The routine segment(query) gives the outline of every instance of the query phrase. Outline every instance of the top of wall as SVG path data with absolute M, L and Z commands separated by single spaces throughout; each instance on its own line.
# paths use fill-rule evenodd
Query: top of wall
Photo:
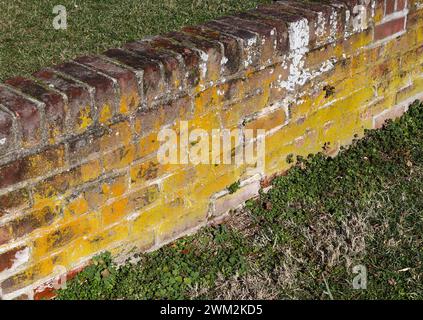
M 331 0 L 312 2 L 287 0 L 261 6 L 248 12 L 220 18 L 197 26 L 186 27 L 179 31 L 126 44 L 121 48 L 107 50 L 102 55 L 80 57 L 72 61 L 38 71 L 30 78 L 15 77 L 0 84 L 0 165 L 37 152 L 47 146 L 60 144 L 88 132 L 107 130 L 108 125 L 123 117 L 131 117 L 140 112 L 145 112 L 174 97 L 201 92 L 211 85 L 228 80 L 242 72 L 261 68 L 289 57 L 293 60 L 308 51 L 367 30 L 372 33 L 375 44 L 404 31 L 408 10 L 413 11 L 420 5 L 416 0 L 407 6 L 407 0 Z M 307 82 L 308 73 L 300 70 L 302 66 L 293 64 L 287 78 L 279 84 L 286 90 L 294 90 L 296 85 Z

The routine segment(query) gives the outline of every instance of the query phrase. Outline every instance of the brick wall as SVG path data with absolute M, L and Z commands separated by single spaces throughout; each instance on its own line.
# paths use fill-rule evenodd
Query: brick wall
M 98 56 L 85 56 L 64 64 L 43 69 L 29 78 L 12 78 L 0 85 L 0 287 L 3 298 L 38 298 L 50 290 L 54 276 L 61 274 L 71 275 L 85 265 L 93 255 L 108 249 L 117 257 L 128 256 L 134 250 L 151 250 L 212 221 L 217 221 L 231 208 L 256 195 L 261 183 L 289 168 L 286 158 L 288 154 L 305 155 L 322 151 L 332 155 L 367 128 L 380 127 L 386 119 L 400 116 L 413 100 L 423 96 L 423 0 L 330 0 L 306 3 L 289 0 L 277 2 L 246 12 L 126 45 L 118 49 L 111 49 Z M 254 169 L 254 165 L 164 165 L 157 162 L 158 132 L 163 127 L 178 129 L 180 120 L 188 121 L 190 127 L 210 130 L 215 128 L 266 129 L 265 167 Z M 227 191 L 227 186 L 240 180 L 240 189 L 232 194 Z

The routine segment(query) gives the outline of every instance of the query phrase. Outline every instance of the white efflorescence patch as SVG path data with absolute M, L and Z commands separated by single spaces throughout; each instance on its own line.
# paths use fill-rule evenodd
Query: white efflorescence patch
M 13 270 L 24 264 L 28 262 L 29 260 L 30 255 L 29 248 L 24 248 L 26 249 L 21 250 L 16 253 L 13 261 L 13 265 L 10 268 L 10 270 Z
M 200 67 L 201 73 L 203 80 L 206 77 L 207 73 L 207 62 L 209 58 L 209 56 L 204 52 L 200 52 L 200 56 L 202 63 L 201 61 Z
M 318 12 L 317 22 L 316 29 L 316 35 L 318 38 L 322 38 L 324 36 L 325 28 L 325 20 L 324 16 L 322 12 Z M 322 40 L 321 42 L 323 42 Z
M 302 19 L 294 22 L 289 25 L 289 31 L 290 50 L 292 51 L 297 49 L 308 48 L 309 42 L 309 27 L 307 19 Z
M 305 67 L 305 61 L 306 55 L 309 50 L 309 27 L 308 22 L 305 18 L 294 23 L 292 23 L 289 27 L 290 51 L 282 63 L 282 67 L 286 68 L 289 62 L 289 72 L 288 76 L 285 80 L 280 76 L 276 83 L 275 88 L 286 89 L 289 93 L 285 100 L 288 101 L 292 101 L 299 97 L 294 97 L 296 94 L 296 88 L 303 85 L 308 81 L 334 68 L 335 59 L 329 59 L 321 64 L 320 68 L 313 70 Z
M 351 13 L 348 9 L 345 12 L 345 26 L 347 26 L 349 26 L 350 25 Z M 348 28 L 346 27 L 345 30 L 344 34 L 344 38 L 346 38 L 350 36 L 352 34 Z
M 224 66 L 228 61 L 227 57 L 225 56 L 223 56 L 221 62 L 221 66 Z
M 329 22 L 330 26 L 330 39 L 331 41 L 335 41 L 336 39 L 338 24 L 338 15 L 336 11 L 335 10 L 331 13 Z
M 308 22 L 305 18 L 290 24 L 289 29 L 290 52 L 287 60 L 290 60 L 289 73 L 288 78 L 284 80 L 279 79 L 277 83 L 280 88 L 284 88 L 289 91 L 293 91 L 297 85 L 304 84 L 307 80 L 309 76 L 309 72 L 304 68 L 304 59 L 305 55 L 308 51 L 309 39 L 309 27 Z
M 371 17 L 374 18 L 375 14 L 376 4 L 376 0 L 372 0 L 371 3 Z

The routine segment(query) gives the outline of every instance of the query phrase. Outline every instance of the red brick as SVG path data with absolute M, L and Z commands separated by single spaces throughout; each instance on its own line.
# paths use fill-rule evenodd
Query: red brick
M 62 95 L 46 88 L 29 79 L 21 77 L 16 77 L 5 81 L 9 85 L 13 86 L 22 92 L 44 103 L 45 105 L 45 112 L 47 123 L 48 137 L 53 139 L 64 134 L 65 115 L 65 103 Z
M 44 208 L 28 213 L 13 220 L 8 223 L 11 229 L 14 239 L 19 238 L 28 234 L 39 228 L 47 226 L 52 224 L 52 223 L 60 218 L 60 209 L 57 205 L 56 207 L 45 206 Z
M 64 157 L 64 145 L 60 145 L 57 147 L 50 147 L 36 154 L 25 157 L 11 162 L 0 167 L 0 188 L 4 188 L 25 180 L 45 175 L 52 170 L 63 166 L 65 162 Z
M 83 135 L 78 136 L 70 140 L 68 144 L 68 149 L 69 161 L 71 165 L 81 162 L 94 157 L 100 150 L 99 138 L 107 133 L 105 128 L 97 128 L 90 132 Z
M 384 23 L 376 26 L 374 32 L 374 40 L 380 40 L 386 38 L 399 32 L 405 29 L 405 17 L 401 17 Z
M 183 60 L 185 69 L 185 73 L 187 74 L 186 82 L 188 87 L 192 88 L 198 85 L 200 78 L 200 57 L 198 53 L 193 50 L 181 45 L 175 43 L 168 39 L 161 37 L 155 37 L 152 39 L 147 41 L 150 46 L 156 49 L 163 49 L 171 51 L 180 54 Z
M 9 226 L 5 225 L 1 225 L 0 228 L 0 245 L 2 245 L 8 242 L 12 239 L 12 233 Z
M 18 255 L 24 251 L 29 249 L 25 246 L 21 246 L 16 248 L 15 248 L 0 254 L 0 273 L 11 268 L 14 264 L 15 263 L 16 255 Z
M 191 113 L 192 103 L 189 97 L 186 96 L 167 103 L 161 104 L 153 109 L 147 110 L 141 110 L 136 114 L 135 121 L 135 127 L 136 133 L 140 136 L 146 136 L 151 133 L 163 126 L 172 124 L 179 119 L 186 121 L 191 118 Z
M 282 2 L 276 2 L 271 8 L 276 12 L 281 12 L 284 14 L 289 14 L 295 16 L 302 17 L 307 19 L 310 30 L 310 47 L 314 47 L 317 39 L 316 32 L 314 28 L 317 22 L 318 14 L 310 8 L 309 3 L 306 4 L 307 8 L 299 7 L 291 7 L 288 3 Z M 341 32 L 343 30 L 338 30 Z
M 23 188 L 24 189 L 19 189 L 5 194 L 1 196 L 0 197 L 0 217 L 4 214 L 10 211 L 24 207 L 25 207 L 29 206 L 30 202 L 29 193 L 27 189 Z
M 42 141 L 43 133 L 43 129 L 41 121 L 42 117 L 42 111 L 40 110 L 38 105 L 22 96 L 4 87 L 0 87 L 0 104 L 7 108 L 16 118 L 21 131 L 24 146 L 29 147 L 34 147 Z
M 397 6 L 396 11 L 399 11 L 403 10 L 406 6 L 406 1 L 408 0 L 397 0 Z
M 145 41 L 138 41 L 136 42 L 132 42 L 125 45 L 124 44 L 124 48 L 128 50 L 133 51 L 147 59 L 160 61 L 159 62 L 163 65 L 164 71 L 165 80 L 168 87 L 171 92 L 175 92 L 179 91 L 184 88 L 185 84 L 184 82 L 185 74 L 184 69 L 182 63 L 178 59 L 178 54 L 170 51 L 162 50 L 154 48 Z
M 227 61 L 223 64 L 223 74 L 226 75 L 236 73 L 241 67 L 241 48 L 236 38 L 232 36 L 222 33 L 216 30 L 211 29 L 204 26 L 189 26 L 182 29 L 183 32 L 194 35 L 203 37 L 204 38 L 222 44 L 224 49 L 224 55 Z
M 160 97 L 165 93 L 166 87 L 164 80 L 162 77 L 160 65 L 154 61 L 132 52 L 125 51 L 121 49 L 110 49 L 103 53 L 104 55 L 132 68 L 135 70 L 142 72 L 143 92 L 145 98 L 148 104 L 154 100 Z
M 67 171 L 58 174 L 37 183 L 32 189 L 35 200 L 39 199 L 42 200 L 48 198 L 53 197 L 59 194 L 63 194 L 71 191 L 75 187 L 89 181 L 96 179 L 101 174 L 99 160 L 93 160 Z
M 259 36 L 260 57 L 260 61 L 266 63 L 269 59 L 273 59 L 276 55 L 276 49 L 275 45 L 277 41 L 277 30 L 274 26 L 267 24 L 263 23 L 258 20 L 245 19 L 242 15 L 235 15 L 231 17 L 231 16 L 218 19 L 217 21 L 226 23 L 228 25 L 244 30 L 248 30 L 253 32 Z
M 207 56 L 206 74 L 202 75 L 204 81 L 216 81 L 220 78 L 221 74 L 222 50 L 221 46 L 218 43 L 209 41 L 206 39 L 198 37 L 188 34 L 180 32 L 171 32 L 162 36 L 176 42 L 191 49 L 199 51 L 206 54 Z
M 117 66 L 117 65 L 100 58 L 96 56 L 83 56 L 74 60 L 80 63 L 89 66 L 115 79 L 119 87 L 121 97 L 132 97 L 128 104 L 128 108 L 127 112 L 131 112 L 136 109 L 139 105 L 140 101 L 140 95 L 136 76 L 134 72 L 125 68 Z M 123 114 L 125 110 L 120 110 Z
M 73 80 L 71 80 L 60 75 L 49 69 L 44 69 L 34 74 L 34 76 L 50 86 L 62 92 L 67 96 L 68 112 L 66 116 L 66 125 L 71 132 L 79 133 L 85 131 L 87 127 L 82 119 L 85 117 L 93 119 L 94 115 L 93 107 L 91 104 L 91 99 L 89 89 Z
M 386 16 L 393 13 L 395 10 L 395 4 L 396 0 L 385 0 L 385 8 L 384 15 Z
M 12 114 L 4 110 L 2 110 L 0 105 L 0 154 L 6 154 L 6 152 L 12 150 L 17 147 L 16 142 L 16 135 L 13 129 L 14 121 Z
M 89 85 L 90 86 L 95 89 L 95 101 L 97 109 L 97 117 L 101 123 L 109 120 L 112 116 L 116 114 L 117 109 L 115 100 L 116 94 L 112 80 L 96 72 L 71 62 L 69 62 L 54 67 L 54 69 L 66 74 Z
M 287 51 L 289 47 L 288 38 L 288 31 L 286 22 L 268 16 L 264 16 L 256 15 L 252 12 L 248 12 L 246 13 L 242 13 L 235 15 L 240 18 L 253 21 L 257 21 L 264 24 L 274 27 L 276 30 L 277 43 L 276 47 L 279 54 L 283 54 Z
M 244 68 L 251 65 L 256 65 L 260 60 L 260 39 L 259 35 L 255 33 L 245 29 L 232 25 L 227 24 L 226 22 L 216 20 L 205 23 L 204 26 L 208 28 L 232 35 L 241 41 L 243 50 L 242 54 L 241 63 L 242 67 Z
M 260 16 L 267 17 L 274 19 L 277 19 L 286 23 L 287 27 L 288 28 L 290 24 L 291 24 L 297 21 L 304 19 L 304 17 L 300 15 L 289 13 L 287 13 L 282 10 L 278 6 L 274 7 L 268 5 L 266 6 L 259 6 L 259 8 L 255 10 L 251 11 L 252 14 Z M 312 29 L 310 29 L 310 31 L 309 38 L 311 42 L 313 42 L 315 37 Z M 289 34 L 288 37 L 289 39 Z

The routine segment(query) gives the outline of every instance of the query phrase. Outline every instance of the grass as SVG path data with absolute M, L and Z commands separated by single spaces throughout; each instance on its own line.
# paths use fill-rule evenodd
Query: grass
M 108 48 L 117 47 L 124 43 L 142 38 L 149 35 L 156 35 L 169 31 L 176 30 L 184 25 L 196 24 L 227 14 L 252 8 L 261 3 L 267 3 L 272 0 L 135 0 L 37 0 L 0 0 L 0 82 L 9 77 L 20 75 L 28 75 L 44 67 L 62 62 L 83 54 L 99 53 Z M 53 7 L 58 4 L 65 5 L 67 12 L 67 22 L 68 28 L 64 30 L 54 30 L 53 25 L 53 19 L 57 15 L 53 13 Z
M 348 149 L 344 149 L 334 158 L 328 158 L 321 154 L 310 156 L 306 159 L 290 157 L 287 161 L 297 161 L 292 169 L 272 182 L 273 187 L 267 193 L 261 192 L 259 199 L 248 201 L 246 208 L 237 212 L 223 225 L 205 228 L 198 234 L 181 239 L 155 252 L 138 255 L 138 263 L 127 263 L 120 267 L 113 264 L 109 254 L 105 253 L 96 258 L 94 263 L 69 283 L 67 289 L 59 291 L 57 299 L 314 299 L 423 299 L 423 105 L 416 102 L 402 118 L 388 122 L 383 129 L 366 132 L 365 138 L 354 142 Z M 367 290 L 355 290 L 352 285 L 355 274 L 353 270 L 357 264 L 367 267 Z

